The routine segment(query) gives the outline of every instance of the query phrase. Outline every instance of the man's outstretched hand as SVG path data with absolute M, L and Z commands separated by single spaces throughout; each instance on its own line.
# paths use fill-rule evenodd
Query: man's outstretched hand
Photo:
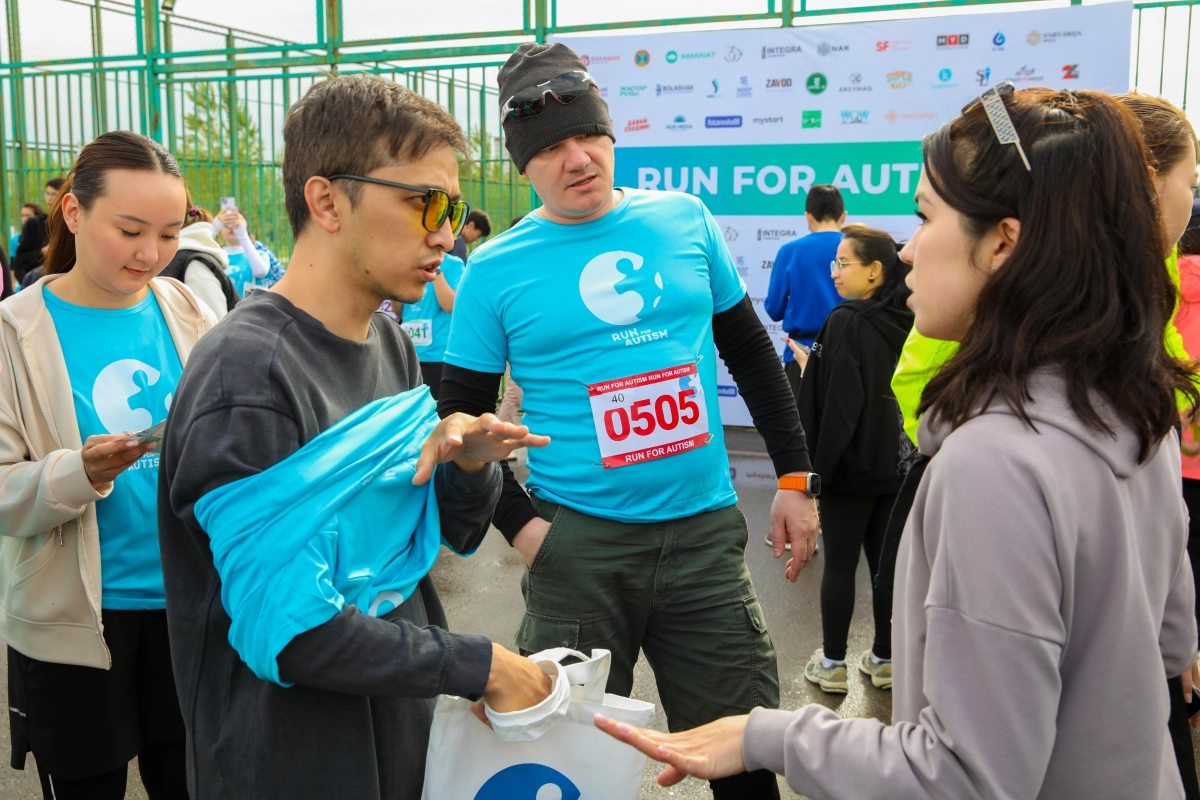
M 505 460 L 512 451 L 521 447 L 543 447 L 550 443 L 549 437 L 532 434 L 527 427 L 501 422 L 495 415 L 490 413 L 477 417 L 462 413 L 455 413 L 442 420 L 430 435 L 422 447 L 413 481 L 415 485 L 424 484 L 430 479 L 437 464 L 453 461 L 465 472 L 478 471 L 487 463 Z

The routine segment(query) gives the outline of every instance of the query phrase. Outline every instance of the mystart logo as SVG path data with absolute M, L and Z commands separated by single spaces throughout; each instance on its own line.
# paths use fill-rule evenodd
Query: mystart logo
M 849 45 L 841 44 L 831 44 L 827 42 L 823 42 L 817 46 L 817 51 L 820 56 L 825 57 L 833 53 L 840 53 L 849 52 L 850 48 Z
M 911 40 L 882 40 L 876 42 L 876 52 L 879 53 L 897 51 L 906 51 L 910 49 L 911 45 Z
M 826 76 L 821 73 L 811 73 L 806 80 L 806 88 L 809 93 L 814 94 L 822 94 L 828 87 L 828 82 Z
M 724 57 L 724 60 L 731 63 L 739 61 L 743 55 L 743 51 L 735 46 L 730 46 L 727 51 Z
M 802 51 L 800 45 L 787 45 L 774 47 L 763 46 L 761 50 L 761 59 L 775 58 L 779 58 L 801 53 Z
M 936 45 L 939 49 L 944 48 L 969 47 L 969 34 L 963 33 L 962 34 L 940 35 L 936 36 Z
M 650 61 L 650 55 L 648 51 L 644 50 L 639 50 L 635 55 L 635 64 L 639 67 L 646 67 Z
M 822 127 L 822 110 L 808 110 L 802 112 L 802 129 L 818 129 Z
M 630 133 L 648 130 L 651 128 L 647 118 L 643 117 L 644 118 L 632 119 L 628 121 L 624 129 L 625 133 Z
M 789 229 L 763 229 L 759 228 L 757 231 L 757 241 L 773 241 L 796 238 L 797 234 L 795 230 Z
M 626 85 L 620 87 L 619 95 L 622 97 L 638 97 L 640 94 L 648 89 L 648 85 Z
M 781 124 L 785 121 L 783 116 L 772 116 L 770 117 L 764 117 L 752 118 L 752 123 L 756 125 L 762 125 Z
M 705 118 L 705 128 L 738 128 L 742 127 L 742 117 L 738 115 L 729 115 L 727 116 L 710 116 Z
M 1062 80 L 1073 80 L 1079 78 L 1079 64 L 1067 64 L 1062 67 Z
M 769 91 L 790 91 L 792 88 L 792 78 L 766 78 L 765 89 Z
M 841 124 L 846 125 L 861 125 L 868 124 L 869 116 L 869 110 L 843 110 L 840 112 L 841 120 Z
M 887 74 L 886 78 L 889 88 L 894 89 L 903 89 L 907 88 L 912 84 L 913 76 L 910 71 L 898 70 Z

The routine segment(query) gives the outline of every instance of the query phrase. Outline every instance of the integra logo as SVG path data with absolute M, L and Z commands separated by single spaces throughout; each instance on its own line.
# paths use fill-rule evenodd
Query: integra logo
M 785 46 L 769 47 L 763 46 L 761 50 L 761 58 L 763 59 L 784 57 L 788 55 L 802 53 L 800 45 L 787 45 Z
M 797 238 L 797 231 L 790 229 L 757 229 L 757 241 L 773 241 Z

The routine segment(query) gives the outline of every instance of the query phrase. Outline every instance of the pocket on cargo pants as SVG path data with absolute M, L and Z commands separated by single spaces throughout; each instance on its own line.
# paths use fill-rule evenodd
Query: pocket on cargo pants
M 535 505 L 543 519 L 551 523 L 549 530 L 534 557 L 532 564 L 526 567 L 521 580 L 521 587 L 526 606 L 526 612 L 516 632 L 515 643 L 522 654 L 526 655 L 556 647 L 566 647 L 578 649 L 581 619 L 540 613 L 530 610 L 531 603 L 536 608 L 537 603 L 533 596 L 533 584 L 541 570 L 550 566 L 554 559 L 553 554 L 567 508 L 563 506 L 534 500 Z

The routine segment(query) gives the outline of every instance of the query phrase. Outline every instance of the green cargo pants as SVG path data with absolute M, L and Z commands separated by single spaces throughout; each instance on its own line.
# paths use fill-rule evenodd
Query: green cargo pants
M 743 557 L 748 536 L 745 520 L 737 505 L 668 522 L 636 524 L 601 519 L 534 498 L 535 508 L 552 526 L 521 582 L 527 610 L 516 634 L 516 644 L 525 655 L 554 647 L 569 647 L 589 654 L 594 647 L 613 652 L 608 692 L 628 696 L 632 690 L 634 666 L 642 649 L 654 673 L 671 732 L 686 730 L 725 716 L 747 713 L 756 706 L 778 708 L 779 694 L 776 654 Z

